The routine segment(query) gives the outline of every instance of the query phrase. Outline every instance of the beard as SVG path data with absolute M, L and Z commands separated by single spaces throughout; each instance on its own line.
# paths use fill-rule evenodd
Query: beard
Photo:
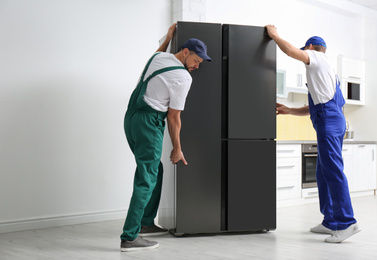
M 193 67 L 188 67 L 187 62 L 186 64 L 186 59 L 188 58 L 186 58 L 183 63 L 184 66 L 188 72 L 192 72 L 192 71 L 196 69 Z
M 184 66 L 188 72 L 192 72 L 192 71 L 196 69 L 193 67 L 188 67 L 185 61 Z

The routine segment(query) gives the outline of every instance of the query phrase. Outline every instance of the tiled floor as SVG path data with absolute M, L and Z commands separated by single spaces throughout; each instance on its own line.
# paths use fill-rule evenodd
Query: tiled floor
M 102 259 L 106 260 L 117 259 L 143 259 L 147 260 L 154 259 L 174 260 L 185 259 L 203 260 L 222 259 L 302 259 L 361 260 L 377 259 L 377 198 L 372 196 L 353 199 L 355 215 L 363 231 L 340 244 L 330 244 L 323 242 L 327 235 L 315 234 L 308 232 L 309 228 L 322 220 L 318 208 L 318 204 L 314 203 L 299 206 L 278 208 L 278 229 L 269 233 L 249 234 L 234 234 L 203 236 L 194 236 L 175 238 L 171 234 L 153 238 L 160 243 L 159 249 L 135 252 L 120 252 L 119 243 L 119 237 L 124 220 L 109 221 L 79 225 L 0 234 L 0 260 L 16 259 L 20 260 L 39 259 L 65 259 L 69 260 L 80 259 Z

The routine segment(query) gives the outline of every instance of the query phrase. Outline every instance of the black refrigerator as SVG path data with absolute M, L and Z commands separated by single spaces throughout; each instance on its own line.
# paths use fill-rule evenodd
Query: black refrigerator
M 158 223 L 176 235 L 189 234 L 272 230 L 276 229 L 276 110 L 276 44 L 269 37 L 264 27 L 207 23 L 185 22 L 178 22 L 176 32 L 171 45 L 171 52 L 176 54 L 187 39 L 196 37 L 206 43 L 212 62 L 203 62 L 198 70 L 191 73 L 193 82 L 187 98 L 185 108 L 181 115 L 182 122 L 181 137 L 182 150 L 189 166 L 180 163 L 172 165 L 169 159 L 171 148 L 169 134 L 165 133 L 163 153 L 164 177 L 162 194 L 158 219 Z

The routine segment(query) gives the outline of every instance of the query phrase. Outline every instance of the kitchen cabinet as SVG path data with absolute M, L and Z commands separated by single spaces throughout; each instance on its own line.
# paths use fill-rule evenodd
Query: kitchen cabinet
M 337 60 L 338 64 L 338 74 L 341 84 L 341 89 L 347 105 L 365 105 L 365 62 L 360 60 L 356 60 L 345 57 L 343 55 L 339 55 Z
M 352 173 L 352 192 L 366 191 L 371 190 L 376 190 L 376 160 L 375 162 L 376 154 L 376 145 L 370 144 L 354 144 L 353 147 Z
M 299 199 L 301 196 L 301 144 L 293 144 L 285 145 L 279 144 L 276 149 L 277 149 L 276 167 L 277 177 L 277 200 Z
M 302 189 L 302 171 L 301 148 L 301 142 L 279 142 L 276 147 L 277 196 L 278 205 L 282 206 L 286 205 L 290 206 L 292 205 L 317 201 L 318 199 L 318 188 L 312 188 Z M 376 167 L 377 145 L 372 142 L 357 143 L 355 142 L 344 142 L 342 153 L 344 165 L 344 172 L 347 177 L 351 197 L 370 195 L 374 194 L 377 188 Z
M 307 94 L 307 89 L 305 84 L 306 82 L 306 76 L 305 65 L 301 62 L 294 59 L 279 51 L 277 54 L 277 69 L 278 67 L 277 76 L 278 76 L 277 81 L 278 85 L 277 86 L 277 96 L 281 98 L 287 98 L 289 92 Z
M 372 144 L 344 144 L 343 149 L 344 172 L 347 176 L 349 187 L 350 192 L 363 192 L 377 189 L 376 188 L 376 145 Z
M 342 154 L 344 166 L 344 172 L 347 177 L 350 193 L 351 192 L 355 190 L 354 185 L 355 187 L 356 180 L 355 175 L 353 169 L 353 145 L 351 144 L 344 144 L 342 150 Z
M 276 83 L 277 81 L 276 89 L 277 97 L 284 98 L 288 97 L 286 96 L 286 71 L 282 70 L 277 70 L 277 76 Z

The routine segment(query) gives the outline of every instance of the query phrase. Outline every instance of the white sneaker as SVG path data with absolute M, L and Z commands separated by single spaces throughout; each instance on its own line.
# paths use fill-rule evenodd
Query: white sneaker
M 310 232 L 324 234 L 328 234 L 332 235 L 334 231 L 326 227 L 321 224 L 320 224 L 316 226 L 311 228 L 310 231 Z
M 357 223 L 350 225 L 347 229 L 343 230 L 338 230 L 333 232 L 332 236 L 329 237 L 325 239 L 325 242 L 332 243 L 339 243 L 343 241 L 353 235 L 361 231 L 361 229 L 358 225 Z

